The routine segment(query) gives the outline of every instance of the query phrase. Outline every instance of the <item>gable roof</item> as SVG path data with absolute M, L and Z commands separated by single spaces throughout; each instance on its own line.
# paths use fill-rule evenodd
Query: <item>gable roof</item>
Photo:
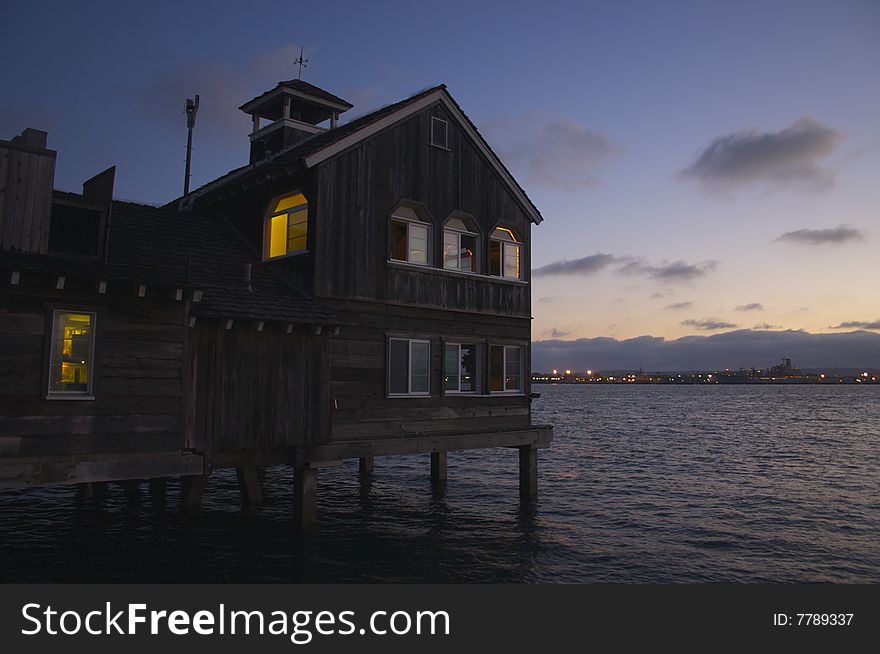
M 338 107 L 342 111 L 352 108 L 352 104 L 341 98 L 318 87 L 298 79 L 294 80 L 279 81 L 276 87 L 257 96 L 251 100 L 241 105 L 239 109 L 246 112 L 273 96 L 282 93 L 285 88 L 294 94 L 307 99 L 313 98 Z
M 310 168 L 336 155 L 436 103 L 441 103 L 456 120 L 495 170 L 533 222 L 538 225 L 543 219 L 538 209 L 447 90 L 445 85 L 441 84 L 425 90 L 412 96 L 369 113 L 335 129 L 322 132 L 304 140 L 264 160 L 234 170 L 194 191 L 188 196 L 177 201 L 182 207 L 190 206 L 196 200 L 211 194 L 234 182 L 242 182 L 261 175 L 271 168 L 284 168 L 284 172 L 291 173 L 299 169 Z

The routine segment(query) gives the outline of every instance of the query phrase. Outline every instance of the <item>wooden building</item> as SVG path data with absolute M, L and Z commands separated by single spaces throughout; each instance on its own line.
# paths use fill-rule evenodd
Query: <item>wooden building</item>
M 161 208 L 112 201 L 112 169 L 85 183 L 82 196 L 51 191 L 55 153 L 45 149 L 45 134 L 30 130 L 0 147 L 0 268 L 3 272 L 0 323 L 12 337 L 0 345 L 3 379 L 0 415 L 0 484 L 66 483 L 176 476 L 190 478 L 188 501 L 194 505 L 213 468 L 237 467 L 244 492 L 258 500 L 257 465 L 282 462 L 295 466 L 295 510 L 303 525 L 315 521 L 317 469 L 357 457 L 368 474 L 377 455 L 431 453 L 431 478 L 444 480 L 447 451 L 492 447 L 519 447 L 521 495 L 528 501 L 536 495 L 537 450 L 550 444 L 552 428 L 532 424 L 530 405 L 530 229 L 542 216 L 442 85 L 341 125 L 338 118 L 352 105 L 321 89 L 296 79 L 283 83 L 240 107 L 253 118 L 249 163 Z

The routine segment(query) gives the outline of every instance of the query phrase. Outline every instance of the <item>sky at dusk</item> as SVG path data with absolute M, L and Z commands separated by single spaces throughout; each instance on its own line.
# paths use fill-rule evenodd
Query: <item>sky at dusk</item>
M 443 82 L 517 178 L 546 218 L 532 233 L 533 309 L 536 364 L 558 367 L 589 365 L 596 343 L 612 344 L 618 361 L 654 360 L 635 345 L 676 343 L 675 339 L 747 330 L 740 351 L 770 330 L 783 350 L 787 339 L 867 330 L 848 355 L 820 354 L 820 339 L 803 351 L 824 365 L 857 358 L 862 347 L 870 365 L 880 366 L 880 175 L 880 1 L 809 2 L 424 3 L 402 2 L 262 3 L 15 3 L 5 7 L 0 57 L 5 90 L 0 108 L 0 138 L 10 138 L 28 126 L 49 131 L 49 146 L 59 151 L 56 187 L 77 191 L 83 180 L 116 163 L 118 198 L 161 204 L 181 193 L 185 138 L 184 98 L 201 94 L 193 172 L 195 187 L 247 162 L 249 121 L 236 107 L 281 80 L 297 76 L 292 62 L 302 44 L 309 62 L 303 78 L 353 102 L 348 119 Z M 770 365 L 787 353 L 772 346 L 773 360 L 724 359 L 719 365 Z

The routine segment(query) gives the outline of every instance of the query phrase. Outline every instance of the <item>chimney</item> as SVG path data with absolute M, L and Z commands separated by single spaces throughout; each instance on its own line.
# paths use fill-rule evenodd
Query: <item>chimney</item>
M 21 134 L 8 141 L 0 140 L 0 250 L 40 254 L 48 254 L 49 232 L 55 169 L 57 152 L 47 149 L 47 132 L 27 127 Z

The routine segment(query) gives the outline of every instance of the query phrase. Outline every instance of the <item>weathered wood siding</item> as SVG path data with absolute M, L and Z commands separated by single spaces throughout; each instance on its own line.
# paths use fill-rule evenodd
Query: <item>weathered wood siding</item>
M 48 253 L 49 228 L 56 152 L 47 150 L 32 150 L 4 143 L 0 143 L 0 250 L 28 252 L 43 254 Z
M 331 342 L 331 390 L 335 408 L 332 414 L 332 437 L 333 441 L 406 436 L 417 432 L 483 430 L 526 426 L 530 424 L 529 380 L 524 378 L 525 394 L 518 395 L 443 394 L 443 345 L 444 341 L 478 343 L 485 347 L 490 344 L 528 345 L 530 329 L 529 320 L 463 314 L 454 312 L 398 306 L 383 306 L 365 302 L 337 302 L 333 306 L 345 324 Z M 431 395 L 426 397 L 387 398 L 387 341 L 390 336 L 430 339 L 431 343 Z M 485 348 L 481 355 L 480 379 L 484 382 L 487 378 Z M 528 351 L 525 347 L 525 370 L 529 368 Z
M 530 316 L 529 285 L 530 255 L 530 221 L 487 161 L 442 107 L 438 104 L 322 163 L 318 168 L 313 201 L 315 292 L 318 296 L 399 302 L 501 315 Z M 523 283 L 505 283 L 486 277 L 413 271 L 389 264 L 389 215 L 400 203 L 410 201 L 423 208 L 432 225 L 431 254 L 434 267 L 442 268 L 442 225 L 453 212 L 467 213 L 477 224 L 481 233 L 479 264 L 481 274 L 488 275 L 488 237 L 498 224 L 512 228 L 522 241 Z M 430 117 L 439 116 L 449 123 L 449 151 L 429 145 Z
M 247 450 L 295 446 L 320 441 L 326 436 L 329 417 L 329 335 L 316 335 L 301 328 L 287 335 L 284 325 L 266 324 L 262 332 L 249 323 L 234 323 L 231 329 L 225 329 L 225 322 L 201 320 L 190 330 L 189 357 L 187 376 L 190 389 L 186 432 L 188 447 L 208 451 Z
M 76 457 L 83 454 L 176 451 L 182 450 L 182 419 L 183 303 L 170 301 L 166 291 L 147 292 L 146 298 L 137 298 L 136 286 L 110 283 L 107 295 L 97 295 L 94 282 L 67 280 L 64 290 L 53 290 L 54 280 L 22 273 L 20 286 L 5 285 L 0 294 L 0 424 L 0 456 Z M 96 312 L 95 360 L 93 372 L 94 400 L 45 400 L 48 364 L 48 336 L 53 308 Z

